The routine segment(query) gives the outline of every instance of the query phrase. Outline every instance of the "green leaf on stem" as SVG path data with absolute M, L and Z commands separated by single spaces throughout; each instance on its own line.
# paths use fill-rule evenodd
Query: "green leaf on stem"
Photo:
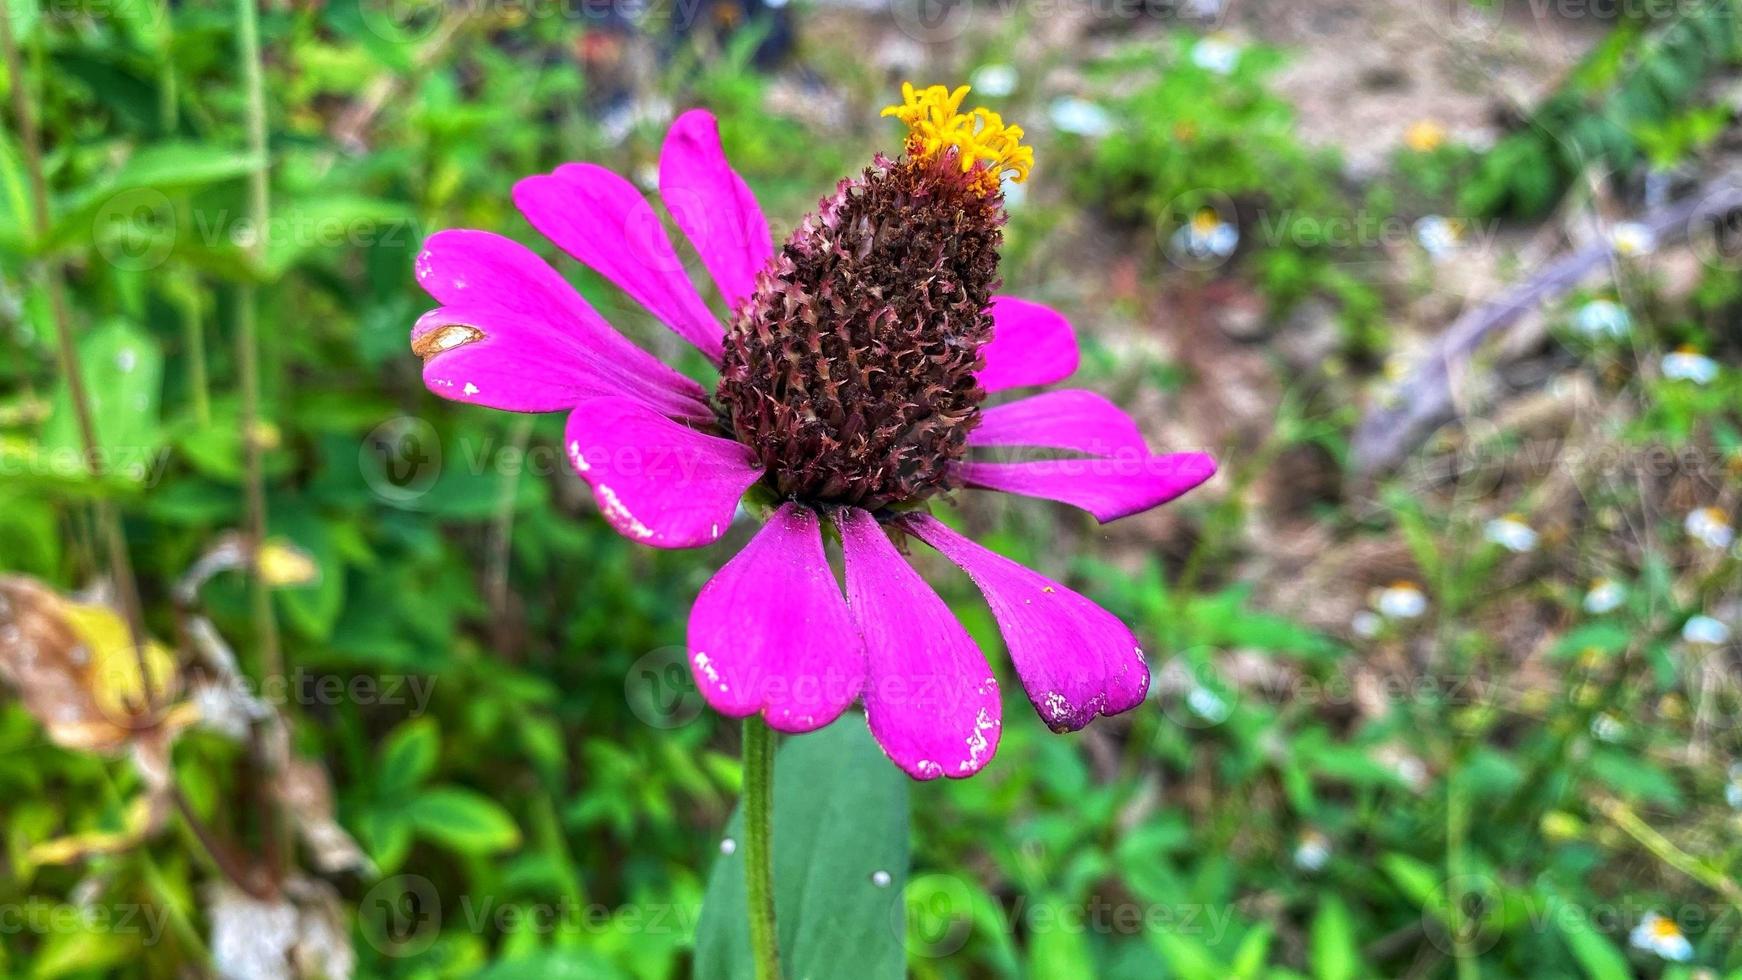
M 159 423 L 163 356 L 158 341 L 127 320 L 112 320 L 91 331 L 78 342 L 80 370 L 104 473 L 134 481 L 145 481 L 153 476 L 157 451 L 164 437 Z M 82 469 L 85 449 L 70 389 L 63 381 L 56 391 L 41 443 L 50 460 L 76 460 Z
M 908 872 L 909 779 L 882 755 L 868 733 L 863 716 L 851 712 L 826 729 L 786 738 L 775 758 L 772 844 L 776 917 L 783 976 L 790 978 L 872 980 L 904 977 L 906 920 L 903 892 Z M 694 975 L 705 979 L 752 977 L 745 873 L 742 808 L 731 817 L 719 856 L 710 876 L 697 929 Z

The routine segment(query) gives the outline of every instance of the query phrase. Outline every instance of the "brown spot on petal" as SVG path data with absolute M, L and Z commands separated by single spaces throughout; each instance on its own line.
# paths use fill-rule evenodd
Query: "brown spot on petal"
M 431 356 L 483 339 L 485 335 L 484 331 L 474 326 L 454 323 L 444 325 L 431 330 L 413 339 L 412 350 L 418 356 L 427 360 Z

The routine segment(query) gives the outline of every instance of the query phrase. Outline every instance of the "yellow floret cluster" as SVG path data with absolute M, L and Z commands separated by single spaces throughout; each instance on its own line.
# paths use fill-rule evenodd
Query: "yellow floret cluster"
M 1013 183 L 1025 180 L 1034 162 L 1032 148 L 1021 144 L 1023 133 L 1021 126 L 1005 124 L 999 114 L 979 106 L 963 113 L 960 108 L 971 87 L 963 85 L 951 90 L 939 84 L 916 90 L 910 82 L 902 85 L 903 102 L 883 109 L 883 116 L 895 116 L 910 128 L 906 150 L 915 159 L 930 159 L 954 147 L 963 172 L 970 172 L 978 165 L 982 167 L 978 181 L 983 194 L 995 191 L 1006 174 Z

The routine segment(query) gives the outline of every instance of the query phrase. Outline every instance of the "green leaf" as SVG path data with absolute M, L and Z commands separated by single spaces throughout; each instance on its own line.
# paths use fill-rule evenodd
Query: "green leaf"
M 219 146 L 185 142 L 165 142 L 140 148 L 105 181 L 100 181 L 64 206 L 50 233 L 50 245 L 63 246 L 95 242 L 99 233 L 116 220 L 123 220 L 144 211 L 168 215 L 168 192 L 203 186 L 239 178 L 258 167 L 258 157 Z M 177 236 L 200 236 L 200 227 L 170 227 Z
M 1434 867 L 1413 857 L 1399 853 L 1384 855 L 1380 862 L 1381 866 L 1409 899 L 1425 910 L 1435 905 L 1445 876 Z
M 325 249 L 378 247 L 395 248 L 411 253 L 417 245 L 414 228 L 415 213 L 408 205 L 394 201 L 350 195 L 328 195 L 297 200 L 287 200 L 277 206 L 271 221 L 264 273 L 269 280 L 278 278 L 309 254 Z
M 1055 925 L 1049 928 L 1035 928 L 1030 937 L 1028 948 L 1028 977 L 1058 977 L 1069 976 L 1081 969 L 1082 964 L 1093 961 L 1092 953 L 1087 945 L 1085 930 L 1074 928 L 1062 928 Z M 1042 899 L 1036 903 L 1036 909 L 1064 907 L 1069 903 L 1064 899 L 1055 896 Z
M 1611 749 L 1600 749 L 1593 752 L 1589 760 L 1590 772 L 1599 781 L 1626 796 L 1674 808 L 1682 804 L 1682 793 L 1672 777 L 1660 768 L 1633 754 Z
M 439 754 L 440 736 L 435 719 L 427 716 L 401 724 L 389 736 L 380 753 L 381 759 L 376 788 L 379 798 L 390 800 L 401 794 L 409 793 L 424 782 L 433 771 Z
M 0 245 L 15 247 L 27 238 L 33 228 L 29 199 L 28 180 L 21 155 L 9 129 L 0 131 Z M 36 3 L 18 5 L 23 9 L 34 10 Z
M 67 976 L 109 972 L 139 954 L 138 944 L 120 936 L 88 926 L 81 925 L 72 929 L 52 933 L 36 955 L 30 976 L 37 980 L 47 980 Z
M 1150 933 L 1152 942 L 1167 962 L 1171 972 L 1184 980 L 1221 980 L 1229 975 L 1229 970 L 1199 941 L 1168 928 L 1164 928 Z
M 464 853 L 492 853 L 515 848 L 520 842 L 520 832 L 512 818 L 500 805 L 472 791 L 453 787 L 445 787 L 424 792 L 407 804 L 403 813 L 421 835 Z
M 1553 657 L 1560 659 L 1576 658 L 1590 649 L 1606 654 L 1617 654 L 1627 649 L 1633 639 L 1633 632 L 1615 623 L 1600 622 L 1585 625 L 1566 634 L 1556 643 L 1550 652 Z
M 403 811 L 393 807 L 384 807 L 366 811 L 361 822 L 360 828 L 369 846 L 369 854 L 383 874 L 391 874 L 401 866 L 411 849 L 413 842 L 413 829 Z
M 333 539 L 334 526 L 313 509 L 298 501 L 292 505 L 278 508 L 271 514 L 271 535 L 282 537 L 308 554 L 318 568 L 318 578 L 313 582 L 277 590 L 276 596 L 288 623 L 307 636 L 322 641 L 329 639 L 340 616 L 345 598 L 345 568 Z
M 601 955 L 582 949 L 564 949 L 505 959 L 479 970 L 471 975 L 471 980 L 613 980 L 630 976 Z
M 1596 931 L 1586 916 L 1573 914 L 1556 914 L 1551 917 L 1586 976 L 1594 980 L 1628 980 L 1633 974 L 1626 957 L 1607 937 Z
M 1325 896 L 1311 927 L 1311 963 L 1314 975 L 1319 980 L 1352 980 L 1361 973 L 1358 967 L 1358 954 L 1348 908 L 1338 896 Z
M 903 898 L 908 862 L 908 780 L 872 742 L 862 716 L 851 712 L 824 730 L 786 738 L 776 757 L 773 816 L 774 884 L 778 938 L 785 976 L 821 980 L 896 980 L 904 976 L 906 919 Z M 747 918 L 742 808 L 731 817 L 725 836 L 739 845 L 717 860 L 710 876 L 696 935 L 694 976 L 709 980 L 752 977 Z M 968 908 L 951 908 L 946 918 L 952 927 L 971 913 Z
M 128 321 L 112 319 L 79 339 L 80 372 L 105 473 L 142 483 L 153 477 L 158 463 L 158 450 L 164 437 L 159 423 L 163 357 L 158 341 Z M 53 464 L 65 460 L 82 474 L 84 445 L 70 390 L 63 380 L 56 392 L 41 443 Z
M 1267 959 L 1270 945 L 1274 937 L 1274 929 L 1266 924 L 1250 930 L 1243 938 L 1236 952 L 1231 970 L 1233 977 L 1242 979 L 1259 977 Z

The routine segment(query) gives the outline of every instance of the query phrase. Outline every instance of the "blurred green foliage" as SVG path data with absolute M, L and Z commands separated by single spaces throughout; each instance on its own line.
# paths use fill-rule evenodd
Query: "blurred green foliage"
M 1581 174 L 1636 173 L 1647 166 L 1665 171 L 1718 134 L 1728 110 L 1712 105 L 1704 87 L 1727 76 L 1742 58 L 1742 34 L 1733 2 L 1686 4 L 1648 0 L 1640 3 L 1618 5 L 1622 21 L 1594 49 L 1552 96 L 1531 110 L 1523 125 L 1492 149 L 1460 194 L 1460 206 L 1471 215 L 1537 216 L 1549 210 Z

